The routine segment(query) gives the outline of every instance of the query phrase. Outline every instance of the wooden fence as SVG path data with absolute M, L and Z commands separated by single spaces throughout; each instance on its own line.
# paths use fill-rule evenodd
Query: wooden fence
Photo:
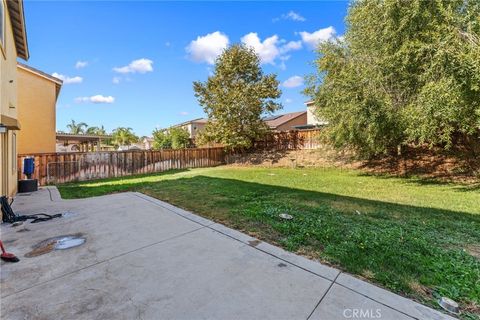
M 210 148 L 192 148 L 176 150 L 167 150 L 153 151 L 147 150 L 121 151 L 85 152 L 25 154 L 18 156 L 18 178 L 23 179 L 23 159 L 29 155 L 35 158 L 35 172 L 33 177 L 39 180 L 40 185 L 107 178 L 126 176 L 130 175 L 160 172 L 168 170 L 217 166 L 226 163 L 226 153 L 222 147 L 212 147 Z M 308 130 L 272 133 L 261 140 L 256 142 L 252 150 L 284 150 L 313 149 L 320 146 L 318 135 L 321 130 Z
M 172 169 L 181 169 L 216 166 L 225 163 L 225 155 L 224 148 L 206 148 L 152 151 L 116 151 L 59 153 L 44 153 L 18 156 L 18 177 L 23 179 L 23 159 L 27 156 L 35 157 L 35 172 L 33 177 L 39 180 L 40 185 L 106 178 L 126 176 L 130 175 L 160 172 Z
M 310 149 L 314 149 L 320 146 L 319 134 L 321 131 L 321 129 L 313 129 L 309 130 L 293 131 L 278 132 L 266 135 L 264 139 L 257 141 L 254 146 L 254 149 L 259 150 L 289 150 Z

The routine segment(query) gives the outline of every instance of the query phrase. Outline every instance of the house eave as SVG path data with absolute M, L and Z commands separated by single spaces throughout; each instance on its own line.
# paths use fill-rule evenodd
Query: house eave
M 29 54 L 25 23 L 25 19 L 22 0 L 10 0 L 6 1 L 10 18 L 11 23 L 14 37 L 17 56 L 25 60 L 29 60 Z

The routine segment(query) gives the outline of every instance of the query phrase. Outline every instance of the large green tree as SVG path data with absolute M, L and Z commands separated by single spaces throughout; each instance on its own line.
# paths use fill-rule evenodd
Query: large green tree
M 395 150 L 400 146 L 408 143 L 438 145 L 449 148 L 459 137 L 466 141 L 479 137 L 480 118 L 480 0 L 413 0 L 409 1 L 395 0 L 360 0 L 352 2 L 347 17 L 347 30 L 342 40 L 326 42 L 318 46 L 317 72 L 309 78 L 309 87 L 304 91 L 314 99 L 319 117 L 329 122 L 328 133 L 335 145 L 353 147 L 368 155 L 383 153 Z
M 194 82 L 193 86 L 196 97 L 210 119 L 200 137 L 200 143 L 213 142 L 220 143 L 231 149 L 245 149 L 250 147 L 254 141 L 262 136 L 268 129 L 262 119 L 262 115 L 272 113 L 282 107 L 274 100 L 280 97 L 281 93 L 276 75 L 265 75 L 260 66 L 260 59 L 253 49 L 240 44 L 236 44 L 226 49 L 216 60 L 213 75 L 209 77 L 206 82 Z
M 138 142 L 139 138 L 135 135 L 132 129 L 133 128 L 122 127 L 121 127 L 114 129 L 112 132 L 112 143 L 116 146 L 129 146 L 133 143 Z
M 176 149 L 187 148 L 190 143 L 190 136 L 187 130 L 177 127 L 173 127 L 166 130 L 162 129 L 158 129 L 154 130 L 152 134 L 154 141 L 153 145 L 153 149 Z
M 178 127 L 174 127 L 169 129 L 169 135 L 171 138 L 172 148 L 175 149 L 187 148 L 190 143 L 190 135 L 187 130 Z
M 153 138 L 154 140 L 153 145 L 153 149 L 157 150 L 162 149 L 171 149 L 172 145 L 171 137 L 167 134 L 167 131 L 163 129 L 155 129 L 152 133 Z

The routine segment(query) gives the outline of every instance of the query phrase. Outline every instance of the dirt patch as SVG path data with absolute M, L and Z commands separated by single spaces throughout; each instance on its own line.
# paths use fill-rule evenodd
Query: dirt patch
M 480 314 L 480 305 L 472 302 L 472 303 L 465 304 L 462 308 L 461 307 L 463 313 L 467 312 L 469 313 L 478 314 L 476 315 Z
M 68 235 L 63 235 L 55 237 L 49 238 L 40 242 L 32 247 L 33 250 L 25 254 L 25 257 L 34 257 L 42 255 L 53 251 L 54 250 L 63 250 L 71 248 L 76 247 L 83 244 L 86 240 L 80 232 L 76 234 Z
M 465 248 L 466 252 L 473 256 L 474 257 L 480 260 L 480 245 L 470 245 Z
M 341 152 L 333 149 L 327 146 L 320 146 L 316 149 L 308 150 L 283 150 L 279 151 L 271 150 L 261 151 L 249 153 L 229 155 L 226 160 L 228 164 L 239 166 L 249 166 L 253 165 L 265 167 L 313 167 L 336 166 L 345 166 L 355 162 L 353 153 L 346 151 Z
M 327 145 L 320 145 L 316 149 L 306 150 L 266 150 L 248 153 L 228 155 L 226 160 L 227 164 L 234 166 L 288 167 L 292 168 L 307 167 L 339 167 L 349 169 L 360 169 L 368 173 L 377 174 L 387 174 L 399 176 L 416 176 L 427 178 L 469 183 L 468 189 L 480 189 L 480 156 L 474 154 L 467 150 L 460 149 L 447 151 L 440 149 L 431 149 L 427 147 L 405 147 L 400 155 L 387 155 L 362 161 L 352 150 L 337 150 Z
M 50 252 L 54 250 L 55 246 L 55 243 L 53 242 L 49 243 L 42 245 L 35 248 L 31 251 L 25 254 L 25 257 L 29 257 L 27 258 L 39 256 Z
M 370 270 L 363 270 L 363 273 L 362 271 L 361 276 L 367 279 L 374 279 L 375 277 L 375 273 Z
M 263 241 L 257 240 L 251 240 L 250 242 L 249 240 L 249 245 L 253 247 L 255 247 L 261 243 Z
M 432 295 L 432 290 L 427 287 L 421 284 L 416 281 L 411 281 L 409 284 L 410 289 L 415 293 L 420 296 L 424 298 L 431 299 Z

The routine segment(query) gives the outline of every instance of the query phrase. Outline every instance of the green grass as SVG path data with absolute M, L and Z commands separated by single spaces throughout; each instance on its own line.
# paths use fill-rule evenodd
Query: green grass
M 413 178 L 400 178 L 367 175 L 359 171 L 335 169 L 299 169 L 218 167 L 183 171 L 171 171 L 160 174 L 60 185 L 59 189 L 63 198 L 80 198 L 125 191 L 139 191 L 253 235 L 261 239 L 335 266 L 399 293 L 436 307 L 435 300 L 440 296 L 447 296 L 459 302 L 465 319 L 480 319 L 480 196 L 480 186 L 443 183 Z M 281 212 L 293 215 L 293 220 L 286 221 L 277 217 Z

